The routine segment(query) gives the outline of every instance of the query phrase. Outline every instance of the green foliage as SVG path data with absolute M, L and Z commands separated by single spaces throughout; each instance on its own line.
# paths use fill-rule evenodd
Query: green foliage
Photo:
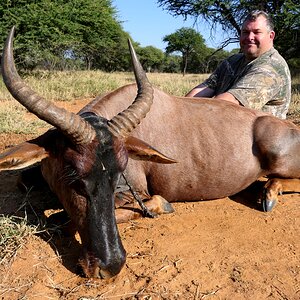
M 181 71 L 180 67 L 181 65 L 182 58 L 178 55 L 173 55 L 169 54 L 171 55 L 166 55 L 164 60 L 163 67 L 162 71 L 164 72 L 171 73 L 180 73 Z
M 192 62 L 192 68 L 188 69 L 189 74 L 190 73 L 209 73 L 216 69 L 216 68 L 220 62 L 227 58 L 232 54 L 222 49 L 216 50 L 212 48 L 207 48 L 205 52 L 203 53 L 195 52 L 192 56 L 191 58 Z
M 179 29 L 175 32 L 171 34 L 165 36 L 163 39 L 164 42 L 167 42 L 166 53 L 180 52 L 182 55 L 182 71 L 185 75 L 187 68 L 189 59 L 191 55 L 196 53 L 199 55 L 205 56 L 207 51 L 207 47 L 205 45 L 205 41 L 201 35 L 201 34 L 192 28 L 182 27 L 184 28 Z
M 66 70 L 99 69 L 105 71 L 131 71 L 131 64 L 127 41 L 130 36 L 122 29 L 121 22 L 117 20 L 116 11 L 112 4 L 112 0 L 3 0 L 0 4 L 0 15 L 1 19 L 0 26 L 1 46 L 11 27 L 15 24 L 16 28 L 14 47 L 16 61 L 19 70 Z M 185 72 L 196 72 L 208 69 L 204 65 L 204 61 L 210 53 L 205 45 L 205 42 L 201 35 L 191 28 L 183 28 L 165 38 L 170 40 L 167 49 L 168 54 L 178 51 L 182 53 L 182 62 L 178 62 L 178 56 L 165 55 L 161 50 L 151 46 L 143 47 L 135 46 L 144 68 L 149 71 L 162 71 L 179 72 L 180 68 Z
M 241 23 L 249 11 L 260 9 L 266 11 L 272 16 L 274 21 L 276 34 L 275 45 L 281 53 L 287 59 L 294 58 L 299 56 L 300 48 L 300 4 L 298 0 L 293 0 L 281 1 L 275 0 L 271 1 L 265 0 L 243 0 L 239 1 L 233 0 L 216 1 L 208 0 L 157 0 L 158 4 L 163 8 L 170 12 L 174 16 L 181 15 L 185 17 L 194 17 L 196 20 L 200 17 L 206 20 L 215 28 L 218 23 L 231 37 L 224 41 L 222 46 L 226 46 L 228 43 L 237 41 L 239 36 Z
M 163 51 L 159 49 L 152 46 L 147 46 L 145 47 L 141 47 L 137 49 L 137 52 L 139 56 L 139 59 L 142 65 L 145 70 L 148 70 L 148 72 L 153 71 L 159 71 L 162 69 L 162 65 L 164 61 L 164 55 Z
M 168 44 L 166 48 L 166 53 L 171 53 L 176 51 L 180 52 L 184 55 L 185 54 L 189 54 L 200 48 L 200 47 L 205 48 L 205 42 L 202 36 L 197 31 L 192 28 L 188 28 L 184 27 L 182 28 L 175 31 L 177 32 L 164 36 L 163 41 L 168 43 Z
M 2 39 L 1 44 L 3 44 L 5 38 L 10 28 L 15 24 L 17 29 L 16 34 L 15 52 L 19 63 L 25 68 L 33 68 L 37 66 L 50 69 L 62 69 L 70 64 L 70 57 L 72 62 L 81 62 L 75 64 L 81 68 L 83 63 L 87 69 L 95 67 L 106 69 L 121 69 L 125 66 L 118 67 L 118 62 L 115 58 L 124 53 L 124 49 L 127 49 L 126 40 L 128 36 L 123 30 L 115 16 L 116 12 L 112 6 L 110 0 L 46 0 L 32 1 L 17 0 L 11 1 L 7 0 L 0 4 L 0 35 Z M 124 62 L 128 67 L 128 61 Z
M 276 47 L 279 51 L 288 61 L 291 59 L 299 58 L 300 48 L 300 5 L 299 1 L 294 0 L 290 0 L 286 1 L 283 1 L 282 6 L 272 13 L 272 16 L 274 21 L 276 34 L 275 39 L 275 43 Z

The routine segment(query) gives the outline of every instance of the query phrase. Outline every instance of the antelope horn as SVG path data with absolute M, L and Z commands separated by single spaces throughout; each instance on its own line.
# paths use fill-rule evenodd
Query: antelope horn
M 7 39 L 3 50 L 2 61 L 2 74 L 4 82 L 6 86 L 14 98 L 31 112 L 41 119 L 60 130 L 71 139 L 70 140 L 76 144 L 86 144 L 91 142 L 96 135 L 95 131 L 92 126 L 78 115 L 75 114 L 58 107 L 40 96 L 29 87 L 20 77 L 15 66 L 13 54 L 13 38 L 15 30 L 13 26 Z
M 130 133 L 141 121 L 146 115 L 149 111 L 153 102 L 153 89 L 138 59 L 135 51 L 129 38 L 128 43 L 130 51 L 134 72 L 138 88 L 137 96 L 132 104 L 126 109 L 122 112 L 112 118 L 108 123 L 109 128 L 112 134 L 116 136 L 122 137 L 125 139 Z

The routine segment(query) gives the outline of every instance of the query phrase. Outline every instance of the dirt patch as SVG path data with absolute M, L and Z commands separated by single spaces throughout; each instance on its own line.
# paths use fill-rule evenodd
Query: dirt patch
M 63 230 L 55 235 L 45 232 L 28 239 L 25 244 L 18 252 L 11 265 L 2 267 L 0 271 L 0 299 L 195 299 L 300 299 L 300 203 L 298 194 L 282 195 L 278 204 L 272 213 L 262 213 L 256 206 L 251 191 L 235 197 L 194 203 L 174 203 L 175 213 L 168 215 L 164 215 L 154 219 L 143 219 L 118 226 L 127 254 L 126 265 L 118 276 L 109 280 L 89 280 L 76 275 L 76 264 L 80 249 L 80 245 L 67 230 Z M 43 191 L 32 191 L 27 194 L 21 193 L 16 186 L 18 172 L 1 172 L 0 177 L 0 214 L 27 215 L 31 222 L 42 222 L 46 210 L 59 208 L 59 204 L 51 193 Z M 8 146 L 17 144 L 34 136 L 8 135 L 1 134 L 0 139 L 0 147 L 1 151 Z M 64 104 L 66 108 L 77 112 L 86 100 L 68 104 Z

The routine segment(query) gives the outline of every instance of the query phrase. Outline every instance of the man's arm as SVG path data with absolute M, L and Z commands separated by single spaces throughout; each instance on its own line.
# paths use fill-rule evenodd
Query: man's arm
M 203 84 L 200 84 L 200 85 L 194 88 L 187 94 L 186 93 L 186 97 L 205 97 L 212 98 L 214 95 L 214 90 L 210 88 Z M 232 103 L 240 105 L 242 104 L 231 94 L 227 92 L 224 93 L 220 94 L 219 95 L 214 97 L 214 99 L 220 99 L 225 100 Z
M 242 105 L 231 93 L 227 92 L 220 94 L 213 98 L 218 99 L 225 100 L 232 103 L 240 105 Z
M 187 92 L 186 97 L 209 97 L 209 98 L 214 96 L 214 90 L 210 88 L 203 84 L 201 84 L 193 88 L 188 94 Z

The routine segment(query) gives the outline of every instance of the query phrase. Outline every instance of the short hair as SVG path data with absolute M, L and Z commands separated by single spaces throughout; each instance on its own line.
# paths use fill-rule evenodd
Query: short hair
M 259 16 L 263 16 L 266 20 L 267 27 L 268 31 L 274 31 L 274 24 L 272 19 L 270 15 L 264 11 L 260 10 L 255 10 L 251 12 L 246 16 L 246 17 L 243 23 L 242 22 L 242 27 L 244 26 L 245 22 L 250 21 L 255 21 Z

